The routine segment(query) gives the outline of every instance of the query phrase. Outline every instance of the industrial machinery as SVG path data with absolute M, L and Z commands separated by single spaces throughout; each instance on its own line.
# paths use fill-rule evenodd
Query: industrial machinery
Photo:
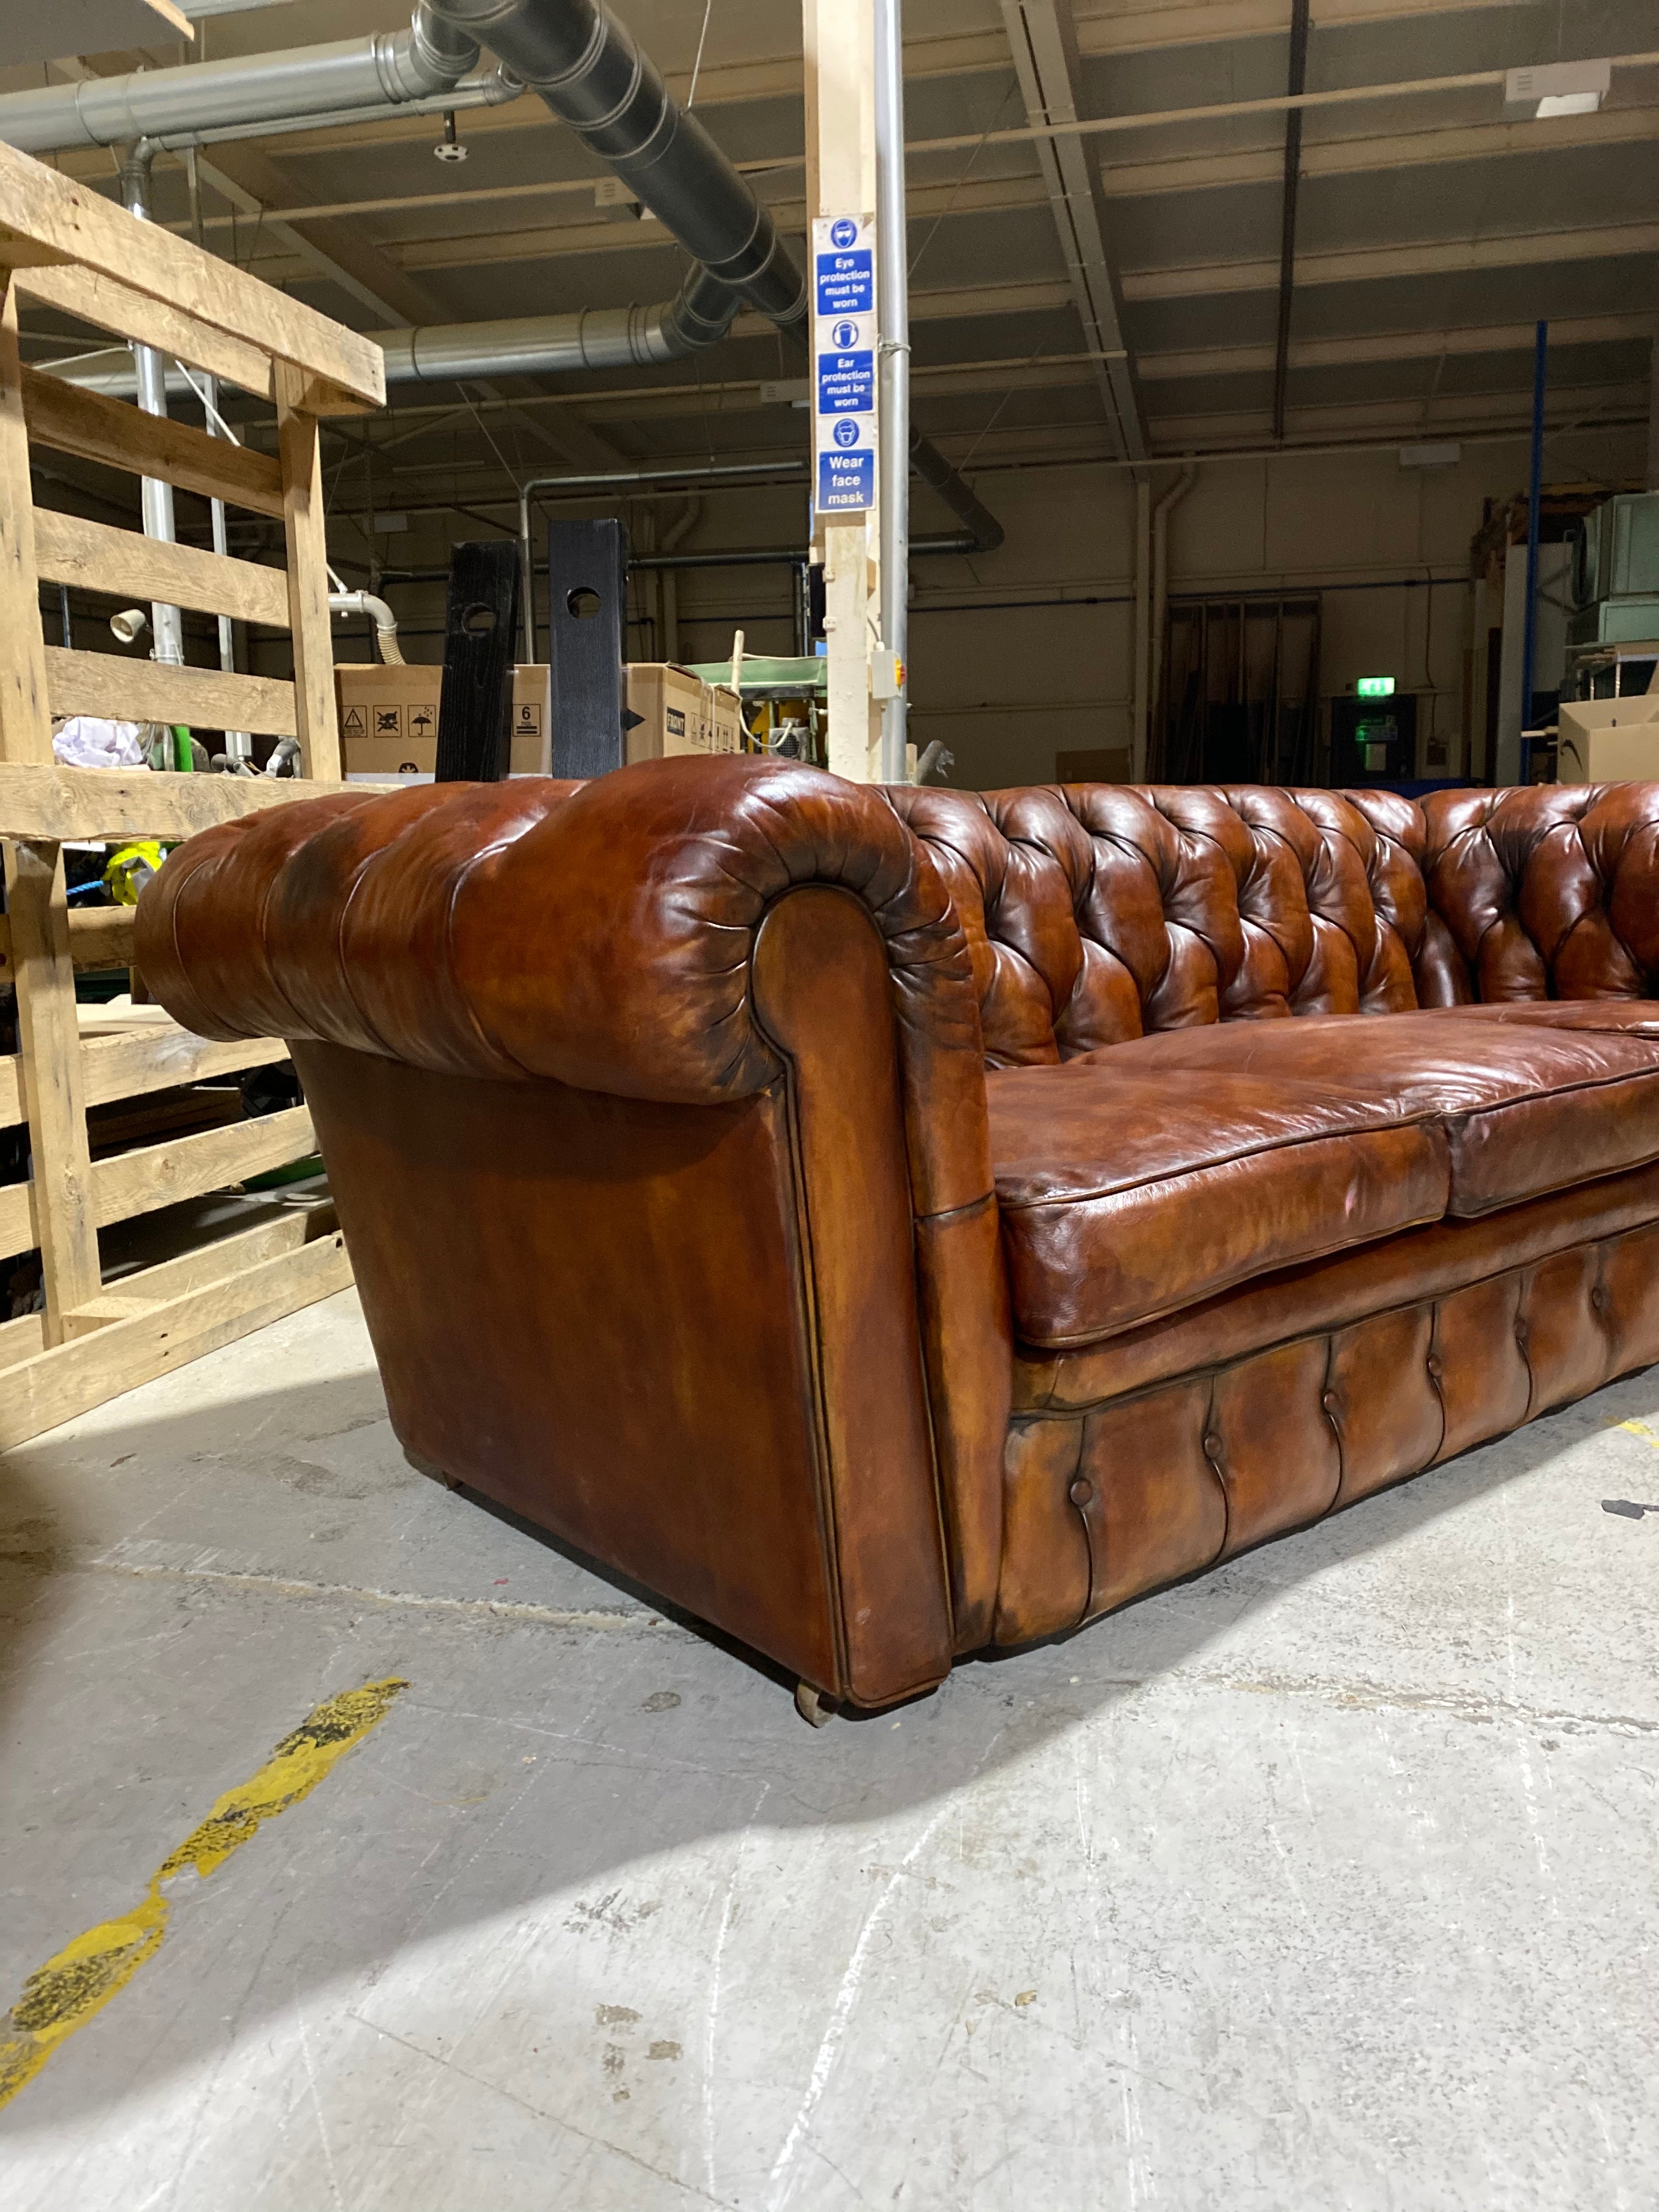
M 1575 544 L 1571 574 L 1571 592 L 1574 611 L 1568 629 L 1569 648 L 1594 647 L 1659 637 L 1659 491 L 1616 495 L 1586 516 Z

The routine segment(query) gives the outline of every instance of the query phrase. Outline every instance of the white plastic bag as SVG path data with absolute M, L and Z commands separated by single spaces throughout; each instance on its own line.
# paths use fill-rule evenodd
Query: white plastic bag
M 53 752 L 61 765 L 81 768 L 131 769 L 147 765 L 143 726 L 134 722 L 85 716 L 70 717 L 53 736 Z

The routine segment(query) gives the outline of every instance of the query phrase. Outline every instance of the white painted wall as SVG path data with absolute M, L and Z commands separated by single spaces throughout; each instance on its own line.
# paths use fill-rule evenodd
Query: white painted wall
M 1487 499 L 1509 500 L 1525 482 L 1525 440 L 1468 447 L 1449 471 L 1401 471 L 1395 452 L 1206 461 L 1169 523 L 1170 594 L 1318 589 L 1324 594 L 1321 692 L 1328 699 L 1363 674 L 1389 673 L 1418 697 L 1421 772 L 1462 774 L 1466 678 L 1471 647 L 1484 659 L 1485 636 L 1476 639 L 1469 550 Z M 1133 489 L 1128 472 L 1103 465 L 976 471 L 975 488 L 1005 524 L 1006 544 L 993 556 L 919 559 L 912 569 L 911 690 L 914 735 L 921 744 L 941 736 L 957 757 L 953 782 L 978 788 L 1053 778 L 1057 752 L 1127 746 L 1133 684 Z M 783 568 L 680 572 L 681 655 L 687 659 L 722 659 L 738 625 L 751 652 L 792 650 L 792 586 Z M 801 541 L 804 493 L 789 486 L 708 492 L 685 550 Z M 1550 441 L 1546 476 L 1557 483 L 1638 477 L 1644 462 L 1644 433 L 1640 429 Z M 432 584 L 393 593 L 409 627 L 410 658 L 441 655 L 442 586 Z M 435 517 L 395 543 L 397 557 L 419 563 L 443 559 L 447 524 Z M 918 487 L 913 526 L 918 533 L 949 530 L 952 520 Z M 1446 765 L 1430 770 L 1424 759 L 1433 732 L 1448 739 Z M 632 657 L 656 657 L 651 631 L 638 626 L 629 634 Z M 659 528 L 671 527 L 681 502 L 655 503 Z M 636 611 L 648 612 L 653 593 L 641 577 L 633 593 Z M 1175 473 L 1163 463 L 1153 472 L 1155 491 Z

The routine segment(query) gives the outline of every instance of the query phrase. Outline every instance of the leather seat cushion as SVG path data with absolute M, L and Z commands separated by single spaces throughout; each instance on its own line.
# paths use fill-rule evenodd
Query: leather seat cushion
M 1027 1346 L 1059 1350 L 1099 1340 L 1263 1275 L 1449 1216 L 1474 1218 L 1659 1158 L 1659 1005 L 1602 1004 L 1446 1009 L 1380 1017 L 1315 1017 L 1203 1025 L 1105 1047 L 1065 1065 L 995 1072 L 988 1076 L 992 1145 L 1017 1335 Z
M 1087 1343 L 1262 1273 L 1442 1218 L 1449 1193 L 1448 1145 L 1439 1127 L 1337 1084 L 1218 1069 L 1189 1083 L 1161 1067 L 1141 1068 L 1139 1042 L 1061 1066 L 991 1072 L 987 1078 L 993 1156 L 1017 1337 L 1028 1345 L 1055 1348 Z
M 1320 1017 L 1228 1024 L 1163 1034 L 1087 1056 L 1095 1060 L 1132 1050 L 1140 1070 L 1206 1085 L 1218 1074 L 1245 1073 L 1285 1081 L 1333 1080 L 1409 1119 L 1435 1119 L 1446 1133 L 1450 1164 L 1449 1213 L 1468 1218 L 1643 1164 L 1659 1156 L 1659 1004 L 1629 1001 L 1553 1003 L 1432 1010 L 1376 1018 Z

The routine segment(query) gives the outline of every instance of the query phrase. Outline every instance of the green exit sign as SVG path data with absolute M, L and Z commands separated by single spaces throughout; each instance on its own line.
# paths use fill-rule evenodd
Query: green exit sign
M 1392 676 L 1367 676 L 1358 678 L 1356 685 L 1357 695 L 1363 698 L 1381 698 L 1393 696 L 1395 690 L 1395 678 Z

